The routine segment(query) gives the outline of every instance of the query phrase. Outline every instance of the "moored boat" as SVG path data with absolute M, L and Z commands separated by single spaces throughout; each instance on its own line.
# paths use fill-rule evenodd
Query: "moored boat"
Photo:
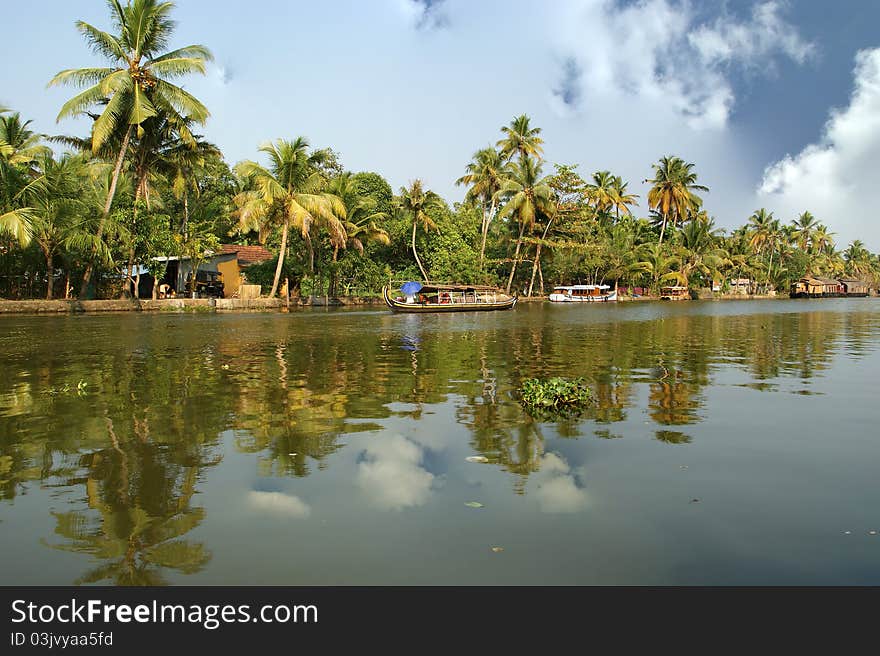
M 608 302 L 617 300 L 617 289 L 610 291 L 610 285 L 573 285 L 571 286 L 555 286 L 549 297 L 550 302 Z
M 414 283 L 410 282 L 401 286 L 400 293 L 393 293 L 391 284 L 383 288 L 383 297 L 386 303 L 392 310 L 400 312 L 450 312 L 503 310 L 512 309 L 517 301 L 517 297 L 508 294 L 496 288 L 488 286 L 448 283 Z
M 685 300 L 690 300 L 690 296 L 688 288 L 683 286 L 667 286 L 660 289 L 660 300 L 667 300 L 678 301 Z

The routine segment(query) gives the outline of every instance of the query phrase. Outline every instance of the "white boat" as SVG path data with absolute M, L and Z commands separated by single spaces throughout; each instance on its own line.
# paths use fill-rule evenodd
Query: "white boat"
M 549 297 L 550 302 L 605 302 L 617 300 L 617 290 L 610 290 L 610 285 L 575 285 L 571 286 L 559 286 L 555 287 Z

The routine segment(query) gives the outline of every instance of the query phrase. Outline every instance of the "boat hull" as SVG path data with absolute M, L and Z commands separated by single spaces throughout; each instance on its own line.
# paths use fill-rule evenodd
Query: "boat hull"
M 409 303 L 401 302 L 391 297 L 389 289 L 386 285 L 383 289 L 383 298 L 385 302 L 393 311 L 409 313 L 467 312 L 507 310 L 511 309 L 516 305 L 517 297 L 513 297 L 502 301 L 490 303 L 465 303 L 433 304 Z
M 568 296 L 561 294 L 550 294 L 548 301 L 560 303 L 583 303 L 606 302 L 610 302 L 617 301 L 617 291 L 597 296 Z

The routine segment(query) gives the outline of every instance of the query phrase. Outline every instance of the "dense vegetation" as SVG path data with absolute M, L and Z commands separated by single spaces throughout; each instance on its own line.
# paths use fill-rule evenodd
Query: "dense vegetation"
M 575 164 L 551 164 L 544 160 L 542 132 L 523 114 L 502 128 L 497 144 L 477 151 L 457 182 L 467 191 L 463 202 L 450 205 L 417 178 L 396 193 L 378 172 L 348 172 L 333 149 L 313 147 L 306 138 L 282 139 L 256 147 L 259 159 L 228 166 L 219 149 L 196 133 L 209 117 L 208 108 L 173 81 L 187 75 L 204 73 L 211 51 L 198 44 L 166 51 L 173 34 L 172 2 L 133 0 L 127 5 L 109 2 L 113 28 L 109 33 L 81 21 L 76 26 L 93 50 L 107 59 L 107 68 L 65 69 L 49 82 L 82 88 L 61 108 L 57 119 L 87 115 L 93 122 L 88 136 L 45 136 L 9 108 L 0 107 L 0 297 L 119 297 L 144 266 L 157 279 L 165 273 L 165 263 L 152 258 L 171 254 L 201 260 L 221 243 L 261 243 L 279 256 L 253 273 L 273 296 L 287 277 L 295 294 L 373 294 L 390 279 L 429 279 L 489 283 L 530 295 L 545 292 L 550 284 L 595 283 L 656 288 L 667 283 L 702 288 L 736 279 L 750 279 L 751 291 L 784 290 L 801 275 L 854 276 L 878 285 L 880 260 L 857 239 L 841 251 L 828 227 L 807 211 L 796 217 L 776 217 L 761 207 L 730 233 L 717 228 L 703 201 L 709 188 L 699 183 L 695 164 L 667 155 L 651 166 L 646 218 L 633 215 L 638 199 L 621 177 L 602 170 L 582 178 Z

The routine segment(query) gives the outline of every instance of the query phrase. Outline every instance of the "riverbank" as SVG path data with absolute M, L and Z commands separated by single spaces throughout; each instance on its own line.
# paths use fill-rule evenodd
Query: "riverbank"
M 233 299 L 197 299 L 183 298 L 156 300 L 146 299 L 84 300 L 0 300 L 0 314 L 63 314 L 127 312 L 278 312 L 288 308 L 363 305 L 382 305 L 382 299 L 378 297 L 342 297 L 338 299 L 328 299 L 324 297 L 290 298 L 289 305 L 281 298 Z
M 235 312 L 279 312 L 294 308 L 318 307 L 385 306 L 381 297 L 348 297 L 330 298 L 322 297 L 292 297 L 288 304 L 281 298 L 233 299 L 195 299 L 183 298 L 158 300 L 139 299 L 91 300 L 87 301 L 67 300 L 0 300 L 0 314 L 68 314 L 122 312 L 216 312 L 220 313 Z M 711 301 L 788 300 L 788 294 L 777 295 L 711 294 L 701 296 L 698 300 Z M 659 301 L 658 297 L 650 296 L 629 297 L 621 296 L 617 302 L 628 302 Z M 537 303 L 548 301 L 545 296 L 519 297 L 518 303 Z

